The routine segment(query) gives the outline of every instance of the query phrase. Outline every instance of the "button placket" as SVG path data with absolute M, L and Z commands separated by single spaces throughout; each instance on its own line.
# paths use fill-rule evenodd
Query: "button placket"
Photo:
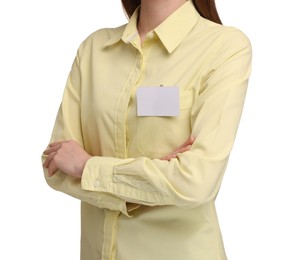
M 143 63 L 143 59 L 141 51 L 138 47 L 137 49 L 136 60 L 127 82 L 126 82 L 121 94 L 116 108 L 115 123 L 116 152 L 118 158 L 127 158 L 126 128 L 127 114 L 130 102 L 133 91 L 136 87 L 141 78 Z

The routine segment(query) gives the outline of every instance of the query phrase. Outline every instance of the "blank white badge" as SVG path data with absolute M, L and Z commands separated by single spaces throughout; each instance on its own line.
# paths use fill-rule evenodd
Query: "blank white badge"
M 161 86 L 159 87 L 142 87 L 138 88 L 137 93 L 137 116 L 179 116 L 179 87 L 174 86 L 170 87 Z

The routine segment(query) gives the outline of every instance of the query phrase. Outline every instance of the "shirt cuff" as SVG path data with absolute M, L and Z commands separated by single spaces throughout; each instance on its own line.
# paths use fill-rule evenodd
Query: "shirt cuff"
M 112 178 L 112 172 L 113 166 L 119 159 L 114 158 L 102 157 L 102 163 L 100 163 L 99 157 L 93 157 L 87 161 L 84 169 L 81 181 L 81 189 L 86 191 L 93 192 L 91 195 L 93 200 L 95 202 L 95 206 L 106 209 L 115 211 L 119 211 L 126 215 L 126 216 L 130 217 L 129 212 L 133 210 L 132 207 L 129 207 L 124 200 L 114 195 L 107 192 Z
M 108 157 L 93 157 L 88 160 L 85 166 L 81 182 L 81 188 L 88 191 L 93 191 L 98 195 L 100 192 L 116 197 L 125 203 L 143 204 L 147 206 L 166 205 L 171 205 L 172 201 L 166 194 L 164 195 L 155 188 L 148 180 L 145 167 L 144 158 L 139 158 L 135 159 L 131 158 L 127 159 L 120 159 Z M 108 202 L 105 194 L 105 205 L 106 207 Z M 95 196 L 94 192 L 92 196 Z

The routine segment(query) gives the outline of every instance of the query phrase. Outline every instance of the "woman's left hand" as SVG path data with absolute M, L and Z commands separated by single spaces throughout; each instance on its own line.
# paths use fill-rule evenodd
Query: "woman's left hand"
M 71 140 L 69 141 L 62 141 L 51 143 L 48 147 L 43 154 L 48 156 L 43 164 L 44 167 L 48 169 L 48 174 L 50 178 L 58 169 L 65 173 L 74 177 L 81 178 L 86 162 L 92 157 L 76 142 Z
M 195 137 L 194 136 L 190 136 L 183 144 L 178 147 L 173 151 L 169 154 L 159 159 L 164 160 L 165 160 L 169 161 L 174 158 L 176 158 L 178 154 L 183 153 L 190 150 L 193 143 L 194 143 L 195 139 Z

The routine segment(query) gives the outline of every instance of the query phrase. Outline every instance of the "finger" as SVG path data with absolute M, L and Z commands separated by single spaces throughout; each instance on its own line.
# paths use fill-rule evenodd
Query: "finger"
M 56 166 L 54 161 L 51 161 L 51 162 L 48 168 L 48 175 L 49 177 L 53 176 L 56 171 L 58 170 Z
M 53 147 L 57 145 L 60 145 L 62 143 L 60 142 L 52 142 L 54 143 L 50 143 L 49 146 L 49 147 Z
M 190 145 L 183 147 L 177 150 L 176 153 L 176 154 L 181 153 L 183 153 L 190 150 L 191 149 L 191 145 Z
M 169 160 L 169 155 L 161 158 L 159 159 L 161 160 Z
M 56 151 L 61 148 L 62 144 L 66 142 L 69 142 L 67 141 L 58 141 L 60 142 L 56 142 L 49 144 L 49 145 L 45 151 L 44 150 L 43 154 L 48 155 L 51 153 Z
M 60 146 L 63 142 L 64 143 L 68 141 L 58 141 L 56 142 L 50 143 L 49 146 L 51 148 L 56 146 Z
M 50 164 L 57 152 L 53 152 L 55 153 L 52 153 L 48 156 L 43 164 L 43 167 L 48 168 Z
M 180 149 L 189 145 L 192 145 L 194 143 L 195 139 L 196 138 L 192 136 L 190 137 L 185 141 L 187 142 L 185 142 L 180 146 L 176 149 Z
M 169 161 L 174 158 L 176 158 L 177 154 L 172 154 L 168 155 L 162 158 L 159 159 L 161 160 L 165 160 Z
M 164 157 L 160 158 L 162 160 L 168 160 L 168 161 L 174 158 L 176 158 L 178 153 L 182 153 L 190 150 L 192 145 L 194 142 L 196 138 L 194 136 L 190 136 L 187 140 L 187 141 L 182 144 L 182 145 L 177 148 L 170 154 Z
M 48 168 L 49 165 L 52 159 L 54 158 L 54 154 L 51 154 L 48 156 L 47 157 L 43 164 L 43 167 Z
M 51 148 L 47 148 L 43 153 L 44 155 L 48 155 L 52 153 L 53 152 L 55 152 L 60 148 L 61 144 L 57 145 L 56 145 Z
M 183 153 L 187 151 L 190 151 L 191 147 L 191 145 L 188 145 L 188 146 L 181 148 L 175 151 L 171 154 L 160 159 L 163 160 L 168 160 L 168 161 L 172 159 L 177 157 L 177 155 Z
M 181 153 L 185 151 L 187 151 L 191 149 L 191 145 L 189 145 L 182 147 L 178 148 L 171 153 Z
M 183 153 L 187 151 L 190 151 L 191 147 L 191 145 L 187 145 L 189 146 L 186 146 L 176 150 L 177 151 L 172 152 L 172 154 L 169 154 L 169 155 L 162 158 L 160 159 L 163 160 L 169 160 L 173 158 L 176 158 L 178 154 Z

